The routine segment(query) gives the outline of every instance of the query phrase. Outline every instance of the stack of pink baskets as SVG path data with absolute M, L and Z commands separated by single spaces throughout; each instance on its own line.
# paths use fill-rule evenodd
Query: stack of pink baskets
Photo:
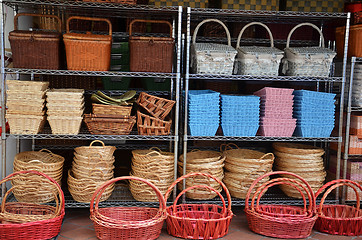
M 292 136 L 296 126 L 296 119 L 293 119 L 292 114 L 293 116 L 293 89 L 264 87 L 265 88 L 253 93 L 261 98 L 260 111 L 260 115 L 261 117 L 260 122 L 259 135 L 263 136 L 278 137 L 290 137 Z

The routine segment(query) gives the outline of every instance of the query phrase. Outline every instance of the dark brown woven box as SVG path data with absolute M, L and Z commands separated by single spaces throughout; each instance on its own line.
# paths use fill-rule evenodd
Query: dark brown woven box
M 86 124 L 90 133 L 92 134 L 107 135 L 128 135 L 131 131 L 133 127 L 136 122 L 136 117 L 134 116 L 120 116 L 119 118 L 115 118 L 105 115 L 84 114 L 84 121 Z
M 12 51 L 13 63 L 15 68 L 44 69 L 60 69 L 60 64 L 59 49 L 61 34 L 61 22 L 60 18 L 54 15 L 48 15 L 25 13 L 18 13 L 14 18 L 14 31 L 9 33 L 9 39 Z M 57 32 L 19 30 L 18 29 L 18 16 L 32 16 L 54 18 L 57 20 L 58 26 Z
M 172 123 L 172 120 L 166 121 L 155 118 L 137 111 L 137 127 L 139 135 L 169 135 Z
M 163 72 L 168 73 L 172 72 L 172 68 L 174 49 L 174 38 L 172 38 L 172 25 L 168 21 L 146 20 L 141 20 L 137 19 L 130 22 L 129 33 L 130 62 L 130 71 L 135 72 Z M 132 36 L 132 25 L 137 22 L 154 23 L 158 23 L 167 24 L 170 29 L 170 37 L 154 37 L 136 36 Z

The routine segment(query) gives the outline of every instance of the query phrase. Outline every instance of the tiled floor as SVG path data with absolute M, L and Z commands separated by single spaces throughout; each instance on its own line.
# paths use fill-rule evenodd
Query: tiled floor
M 92 240 L 97 239 L 93 226 L 93 222 L 89 218 L 89 209 L 66 209 L 66 214 L 60 234 L 57 238 L 57 240 Z M 274 238 L 270 238 L 259 235 L 252 232 L 248 229 L 246 218 L 242 208 L 232 208 L 235 215 L 233 218 L 229 229 L 229 233 L 222 239 L 233 240 L 237 239 L 241 240 L 244 239 L 248 240 L 271 239 L 276 239 Z M 350 240 L 355 239 L 362 240 L 362 236 L 356 237 L 335 236 L 313 231 L 311 235 L 306 239 L 315 240 L 330 240 L 334 239 L 339 240 Z M 179 239 L 168 235 L 164 227 L 161 236 L 157 239 L 163 240 L 170 239 Z

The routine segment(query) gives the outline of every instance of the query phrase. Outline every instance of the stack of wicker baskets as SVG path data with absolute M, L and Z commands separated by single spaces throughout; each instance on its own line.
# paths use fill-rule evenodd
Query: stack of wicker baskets
M 185 174 L 196 172 L 200 172 L 207 173 L 221 180 L 224 178 L 224 169 L 223 171 L 225 156 L 224 158 L 220 152 L 212 151 L 208 151 L 194 150 L 187 153 L 186 156 L 187 161 Z M 220 184 L 213 180 L 202 176 L 195 176 L 197 177 L 190 178 L 185 181 L 186 188 L 196 185 L 207 185 L 221 192 L 222 188 Z M 208 189 L 198 188 L 186 192 L 186 197 L 193 199 L 202 200 L 212 199 L 218 195 Z M 178 172 L 180 176 L 184 175 L 183 161 L 184 159 L 182 154 L 179 159 L 178 166 Z M 181 191 L 183 185 L 179 183 L 178 187 Z
M 273 161 L 274 163 L 274 157 L 273 153 L 264 153 L 259 151 L 248 149 L 242 149 L 237 146 L 238 145 L 232 144 L 222 145 L 221 150 L 225 146 L 223 153 L 225 160 L 225 176 L 223 180 L 229 191 L 232 196 L 238 198 L 245 199 L 247 192 L 254 180 L 263 175 L 267 173 L 272 171 Z M 270 179 L 267 177 L 260 182 L 259 182 L 256 188 L 260 186 L 264 183 Z
M 11 134 L 35 134 L 39 133 L 42 129 L 46 120 L 44 112 L 46 90 L 49 84 L 48 82 L 30 81 L 10 80 L 6 82 L 8 87 L 7 94 L 7 104 L 8 110 L 6 116 L 10 126 L 10 130 Z
M 39 151 L 27 151 L 16 154 L 14 159 L 13 168 L 14 172 L 28 170 L 36 170 L 43 173 L 52 178 L 60 185 L 63 171 L 64 157 L 53 153 L 50 150 L 43 149 Z M 43 180 L 42 176 L 33 175 L 30 177 L 20 177 L 12 180 L 13 187 L 15 187 L 13 191 L 14 195 L 18 201 L 37 203 L 45 203 L 54 200 L 55 196 L 53 193 L 57 191 L 55 187 Z M 22 191 L 22 187 L 26 189 L 26 191 Z
M 132 172 L 129 174 L 132 176 L 143 178 L 149 181 L 155 185 L 160 191 L 164 195 L 171 184 L 174 180 L 174 153 L 168 152 L 164 152 L 156 148 L 151 148 L 147 150 L 133 150 L 132 152 L 133 156 L 132 161 Z M 154 202 L 158 201 L 158 196 L 154 192 L 150 186 L 145 183 L 139 181 L 133 180 L 129 180 L 130 190 L 134 198 L 138 201 L 150 202 Z
M 324 154 L 324 150 L 321 148 L 309 145 L 292 143 L 286 143 L 277 142 L 273 143 L 274 153 L 276 155 L 275 166 L 275 170 L 282 171 L 288 171 L 296 174 L 300 176 L 306 180 L 310 185 L 313 191 L 316 192 L 323 184 L 325 180 L 326 174 L 323 161 L 322 155 Z M 286 195 L 293 197 L 300 198 L 301 194 L 293 188 L 286 185 L 281 185 L 281 188 Z
M 72 167 L 68 174 L 68 189 L 75 201 L 89 203 L 93 194 L 98 187 L 107 181 L 113 178 L 114 161 L 115 161 L 113 154 L 116 148 L 113 146 L 105 146 L 103 142 L 95 139 L 89 146 L 76 147 L 75 150 Z M 102 195 L 101 201 L 107 200 L 111 195 L 114 189 L 114 184 L 111 184 Z M 91 146 L 96 142 L 100 142 L 103 146 Z
M 47 110 L 48 120 L 52 130 L 52 134 L 64 134 L 75 135 L 79 133 L 83 117 L 84 105 L 84 96 L 83 98 L 84 90 L 82 89 L 52 89 L 47 92 Z

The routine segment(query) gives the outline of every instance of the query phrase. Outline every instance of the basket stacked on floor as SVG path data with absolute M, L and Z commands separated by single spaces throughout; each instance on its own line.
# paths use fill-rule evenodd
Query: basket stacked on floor
M 137 111 L 137 127 L 139 135 L 169 135 L 171 130 L 172 120 L 165 120 L 171 111 L 173 107 L 176 102 L 172 100 L 162 98 L 151 95 L 144 92 L 141 92 L 137 100 L 138 105 L 142 107 L 148 114 L 145 114 L 140 111 Z
M 266 87 L 254 93 L 254 95 L 261 97 L 261 105 L 260 109 L 261 113 L 261 117 L 259 133 L 261 136 L 280 137 L 291 137 L 295 129 L 296 123 L 296 119 L 292 118 L 293 110 L 293 89 L 281 88 L 276 88 Z
M 223 181 L 227 187 L 230 192 L 231 196 L 243 199 L 245 199 L 247 192 L 253 181 L 262 175 L 272 171 L 273 164 L 274 160 L 274 156 L 271 152 L 266 154 L 262 152 L 254 150 L 248 149 L 241 149 L 234 144 L 229 144 L 227 145 L 223 145 L 221 147 L 222 152 L 225 157 L 225 176 Z M 269 180 L 268 176 L 260 181 L 256 187 L 258 187 L 265 182 Z M 223 150 L 223 146 L 226 148 Z
M 214 136 L 219 128 L 220 116 L 219 117 L 220 109 L 220 93 L 210 90 L 189 90 L 188 101 L 188 122 L 189 134 L 192 136 Z
M 214 151 L 206 151 L 194 150 L 186 154 L 187 163 L 186 161 L 186 174 L 194 172 L 200 172 L 209 174 L 215 177 L 221 181 L 224 177 L 224 173 L 223 169 L 225 157 L 223 157 L 221 153 Z M 219 183 L 215 180 L 206 178 L 202 176 L 196 176 L 185 181 L 186 188 L 195 185 L 207 185 L 215 189 L 216 189 L 219 193 L 222 189 Z M 193 189 L 186 192 L 186 197 L 193 199 L 203 200 L 211 199 L 217 196 L 217 193 L 209 190 L 201 189 Z M 182 154 L 179 158 L 178 167 L 178 172 L 180 176 L 184 175 L 184 167 L 183 163 L 184 157 Z M 182 184 L 178 184 L 178 188 L 182 191 Z
M 47 149 L 43 149 L 39 151 L 27 151 L 16 154 L 14 159 L 13 168 L 14 172 L 20 171 L 31 170 L 35 170 L 43 173 L 55 180 L 60 186 L 63 172 L 64 157 L 53 153 Z M 26 202 L 39 203 L 44 203 L 48 202 L 53 201 L 55 197 L 53 193 L 56 189 L 52 186 L 47 183 L 43 184 L 43 176 L 32 175 L 30 178 L 20 177 L 12 179 L 12 184 L 15 188 L 13 191 L 14 195 L 18 201 Z M 19 191 L 17 186 L 22 186 L 27 188 L 27 191 Z
M 326 172 L 324 166 L 323 157 L 324 151 L 322 148 L 316 147 L 309 145 L 304 144 L 288 143 L 277 142 L 273 143 L 274 153 L 276 157 L 275 162 L 275 169 L 281 171 L 286 171 L 291 172 L 297 174 L 305 179 L 309 184 L 315 193 L 323 184 L 326 176 Z M 289 186 L 281 185 L 281 188 L 286 195 L 297 198 L 301 197 L 297 190 Z
M 164 152 L 156 148 L 151 148 L 147 150 L 133 150 L 132 152 L 133 156 L 132 161 L 132 171 L 130 175 L 142 178 L 147 180 L 155 185 L 160 191 L 164 195 L 169 187 L 172 183 L 174 179 L 174 153 L 168 152 Z M 129 180 L 130 190 L 134 198 L 139 201 L 150 202 L 154 202 L 158 200 L 157 196 L 147 184 L 139 181 Z
M 56 198 L 55 206 L 51 206 L 47 204 L 42 204 L 23 202 L 12 201 L 6 202 L 9 195 L 15 190 L 23 192 L 26 194 L 28 190 L 27 186 L 21 185 L 14 187 L 14 186 L 7 191 L 2 200 L 0 218 L 0 239 L 14 240 L 25 239 L 50 239 L 57 236 L 60 231 L 65 212 L 64 209 L 64 195 L 59 185 L 51 178 L 44 174 L 37 171 L 21 171 L 19 172 L 15 172 L 9 175 L 0 181 L 0 185 L 9 181 L 14 181 L 19 178 L 20 180 L 23 178 L 33 178 L 34 176 L 41 177 L 43 182 L 50 186 L 48 189 L 51 194 Z M 37 186 L 39 190 L 43 190 Z
M 7 105 L 8 109 L 6 115 L 6 117 L 9 123 L 10 129 L 10 134 L 35 134 L 40 133 L 42 129 L 46 120 L 44 108 L 45 104 L 46 90 L 49 84 L 48 82 L 32 81 L 10 80 L 6 82 L 8 87 L 7 94 Z
M 75 148 L 74 159 L 72 166 L 68 173 L 68 189 L 75 201 L 89 203 L 91 200 L 92 195 L 98 187 L 107 181 L 113 178 L 114 161 L 115 161 L 113 154 L 116 148 L 113 146 L 105 146 L 103 142 L 96 139 L 95 141 L 91 142 L 90 146 L 84 146 Z M 105 201 L 110 197 L 114 189 L 114 184 L 111 184 L 104 192 L 100 201 Z M 96 142 L 100 142 L 103 146 L 92 146 Z
M 302 137 L 330 137 L 332 131 L 334 127 L 335 121 L 334 117 L 335 113 L 334 97 L 337 95 L 332 93 L 319 92 L 304 90 L 297 90 L 293 92 L 294 96 L 294 116 L 297 120 L 296 135 Z
M 78 134 L 80 130 L 83 117 L 84 107 L 84 89 L 52 89 L 47 92 L 47 109 L 48 121 L 52 130 L 52 134 L 61 134 L 74 135 Z
M 224 136 L 255 136 L 258 130 L 259 126 L 259 112 L 260 98 L 256 96 L 239 96 L 225 95 L 221 95 L 221 125 L 223 132 Z

